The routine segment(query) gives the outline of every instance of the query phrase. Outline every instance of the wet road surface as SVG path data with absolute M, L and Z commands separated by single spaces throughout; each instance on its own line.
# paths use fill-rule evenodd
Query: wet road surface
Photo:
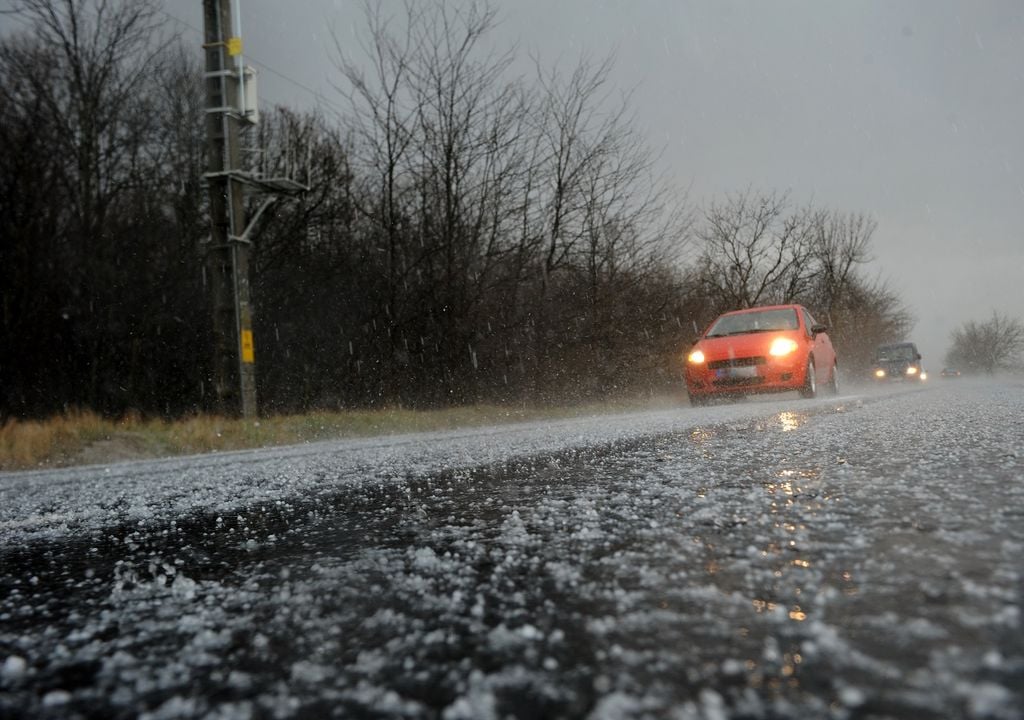
M 515 428 L 426 443 L 431 448 L 397 451 L 390 441 L 42 474 L 0 476 L 0 532 L 0 717 L 417 718 L 1024 718 L 1024 637 L 1020 615 L 1024 582 L 1024 383 L 952 382 L 809 401 L 791 399 Z

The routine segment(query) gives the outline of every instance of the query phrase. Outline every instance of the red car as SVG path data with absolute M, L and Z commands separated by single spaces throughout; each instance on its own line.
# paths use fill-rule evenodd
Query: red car
M 801 304 L 758 307 L 726 313 L 718 317 L 696 341 L 687 356 L 685 368 L 685 379 L 691 404 L 702 405 L 715 396 L 742 396 L 749 393 L 776 392 L 797 390 L 806 398 L 816 397 L 819 386 L 826 386 L 831 393 L 839 394 L 839 381 L 837 357 L 824 325 L 817 323 Z

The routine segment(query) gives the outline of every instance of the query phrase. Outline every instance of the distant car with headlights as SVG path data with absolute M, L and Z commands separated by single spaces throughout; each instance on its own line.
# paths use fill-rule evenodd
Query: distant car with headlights
M 943 368 L 940 374 L 942 378 L 957 378 L 961 376 L 961 370 L 954 368 Z
M 807 309 L 799 304 L 756 307 L 722 314 L 696 339 L 686 358 L 684 376 L 691 405 L 703 405 L 715 397 L 739 397 L 747 394 L 797 390 L 806 398 L 816 397 L 819 387 L 825 386 L 833 394 L 839 393 L 839 375 L 837 357 L 824 325 L 816 322 Z
M 921 363 L 922 357 L 914 343 L 910 342 L 901 342 L 879 345 L 876 350 L 872 373 L 874 379 L 879 382 L 902 381 L 913 381 L 918 382 L 927 380 L 927 374 L 924 370 Z

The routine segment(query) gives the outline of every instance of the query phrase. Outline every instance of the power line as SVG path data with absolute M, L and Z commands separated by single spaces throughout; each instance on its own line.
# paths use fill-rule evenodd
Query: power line
M 321 93 L 283 74 L 262 62 L 250 56 L 246 55 L 252 62 L 261 68 L 302 89 L 309 93 L 319 101 L 326 105 L 340 116 L 344 116 L 344 112 L 330 101 Z
M 345 112 L 320 92 L 293 78 L 288 76 L 256 58 L 246 51 L 245 58 L 262 69 L 299 88 L 308 93 L 321 103 L 331 109 L 340 117 L 345 117 Z M 190 23 L 161 8 L 160 12 L 168 18 L 193 31 L 202 37 L 202 31 Z

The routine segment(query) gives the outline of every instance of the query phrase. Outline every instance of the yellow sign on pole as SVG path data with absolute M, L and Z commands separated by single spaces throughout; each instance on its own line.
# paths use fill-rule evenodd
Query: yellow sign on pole
M 244 329 L 241 332 L 241 345 L 242 361 L 245 363 L 254 363 L 254 342 L 252 330 Z
M 227 49 L 228 55 L 233 57 L 242 54 L 242 39 L 239 37 L 232 37 L 227 39 Z

